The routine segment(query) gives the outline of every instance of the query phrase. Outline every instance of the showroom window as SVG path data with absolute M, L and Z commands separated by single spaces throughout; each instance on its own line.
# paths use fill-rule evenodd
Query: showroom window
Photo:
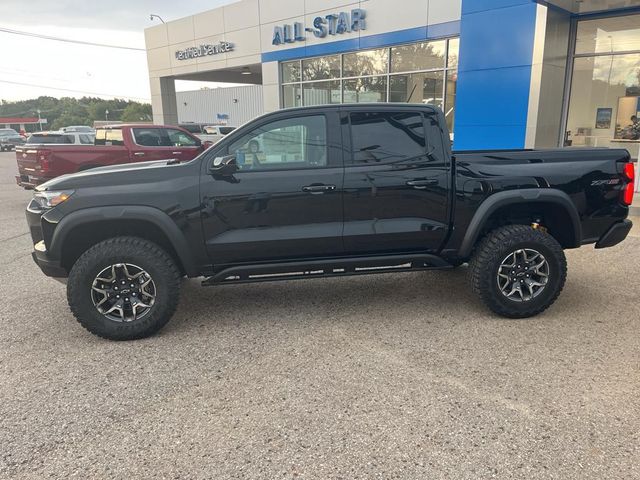
M 427 104 L 435 105 L 444 110 L 449 129 L 453 132 L 459 46 L 459 38 L 451 38 L 348 53 L 286 62 L 281 62 L 282 94 L 282 107 L 289 107 L 344 103 L 362 103 L 393 102 Z
M 629 15 L 622 17 L 614 17 L 584 20 L 577 23 L 577 28 L 565 141 L 565 145 L 628 148 L 634 158 L 638 156 L 638 148 L 640 144 L 640 69 L 640 15 Z

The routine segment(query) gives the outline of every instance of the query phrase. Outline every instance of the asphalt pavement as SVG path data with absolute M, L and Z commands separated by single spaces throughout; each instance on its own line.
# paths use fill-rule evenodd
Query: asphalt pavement
M 96 338 L 77 325 L 68 308 L 63 285 L 43 276 L 30 258 L 31 246 L 23 211 L 31 194 L 14 185 L 15 154 L 0 154 L 0 478 L 357 479 L 640 479 L 640 238 L 636 235 L 615 248 L 599 251 L 589 248 L 568 252 L 569 274 L 564 292 L 554 306 L 538 318 L 516 321 L 499 318 L 488 312 L 468 288 L 465 268 L 459 270 L 202 288 L 197 280 L 186 280 L 177 315 L 158 336 L 141 341 L 118 343 Z

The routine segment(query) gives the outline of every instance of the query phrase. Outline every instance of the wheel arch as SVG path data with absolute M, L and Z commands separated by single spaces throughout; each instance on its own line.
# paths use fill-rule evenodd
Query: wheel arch
M 68 272 L 79 256 L 92 246 L 101 241 L 118 236 L 136 236 L 156 243 L 170 254 L 183 274 L 194 277 L 199 275 L 197 265 L 183 233 L 171 218 L 159 209 L 143 206 L 113 206 L 84 209 L 74 212 L 64 217 L 55 228 L 51 241 L 50 252 L 54 258 L 58 258 Z
M 554 189 L 521 189 L 496 193 L 488 197 L 479 207 L 468 226 L 459 251 L 459 258 L 469 258 L 474 247 L 480 239 L 485 228 L 503 212 L 520 209 L 525 210 L 529 208 L 545 212 L 552 221 L 550 232 L 559 242 L 563 248 L 575 248 L 581 246 L 582 228 L 578 211 L 568 195 L 564 192 Z

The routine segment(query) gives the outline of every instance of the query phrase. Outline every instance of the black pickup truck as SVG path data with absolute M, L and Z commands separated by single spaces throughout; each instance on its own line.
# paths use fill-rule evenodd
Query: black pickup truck
M 178 303 L 181 277 L 203 277 L 204 286 L 283 280 L 453 268 L 469 262 L 470 285 L 493 312 L 513 319 L 534 316 L 549 307 L 559 295 L 567 278 L 564 250 L 595 243 L 596 249 L 613 246 L 625 239 L 632 225 L 627 218 L 633 195 L 634 167 L 626 150 L 589 149 L 452 152 L 444 118 L 438 109 L 422 105 L 358 105 L 293 108 L 265 115 L 236 130 L 197 158 L 185 163 L 169 160 L 99 168 L 57 178 L 38 187 L 26 213 L 34 243 L 33 258 L 47 276 L 67 278 L 68 300 L 73 314 L 85 328 L 97 335 L 116 340 L 141 338 L 156 332 L 170 319 Z

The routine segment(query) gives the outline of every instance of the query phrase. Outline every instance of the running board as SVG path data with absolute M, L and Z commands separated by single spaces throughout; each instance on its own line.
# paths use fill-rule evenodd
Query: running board
M 406 272 L 453 268 L 449 263 L 437 256 L 424 254 L 401 256 L 396 255 L 388 256 L 362 257 L 342 259 L 293 262 L 239 266 L 227 268 L 201 282 L 203 286 L 211 286 L 227 284 L 240 284 L 292 280 L 294 279 L 323 278 L 386 273 L 393 272 Z

